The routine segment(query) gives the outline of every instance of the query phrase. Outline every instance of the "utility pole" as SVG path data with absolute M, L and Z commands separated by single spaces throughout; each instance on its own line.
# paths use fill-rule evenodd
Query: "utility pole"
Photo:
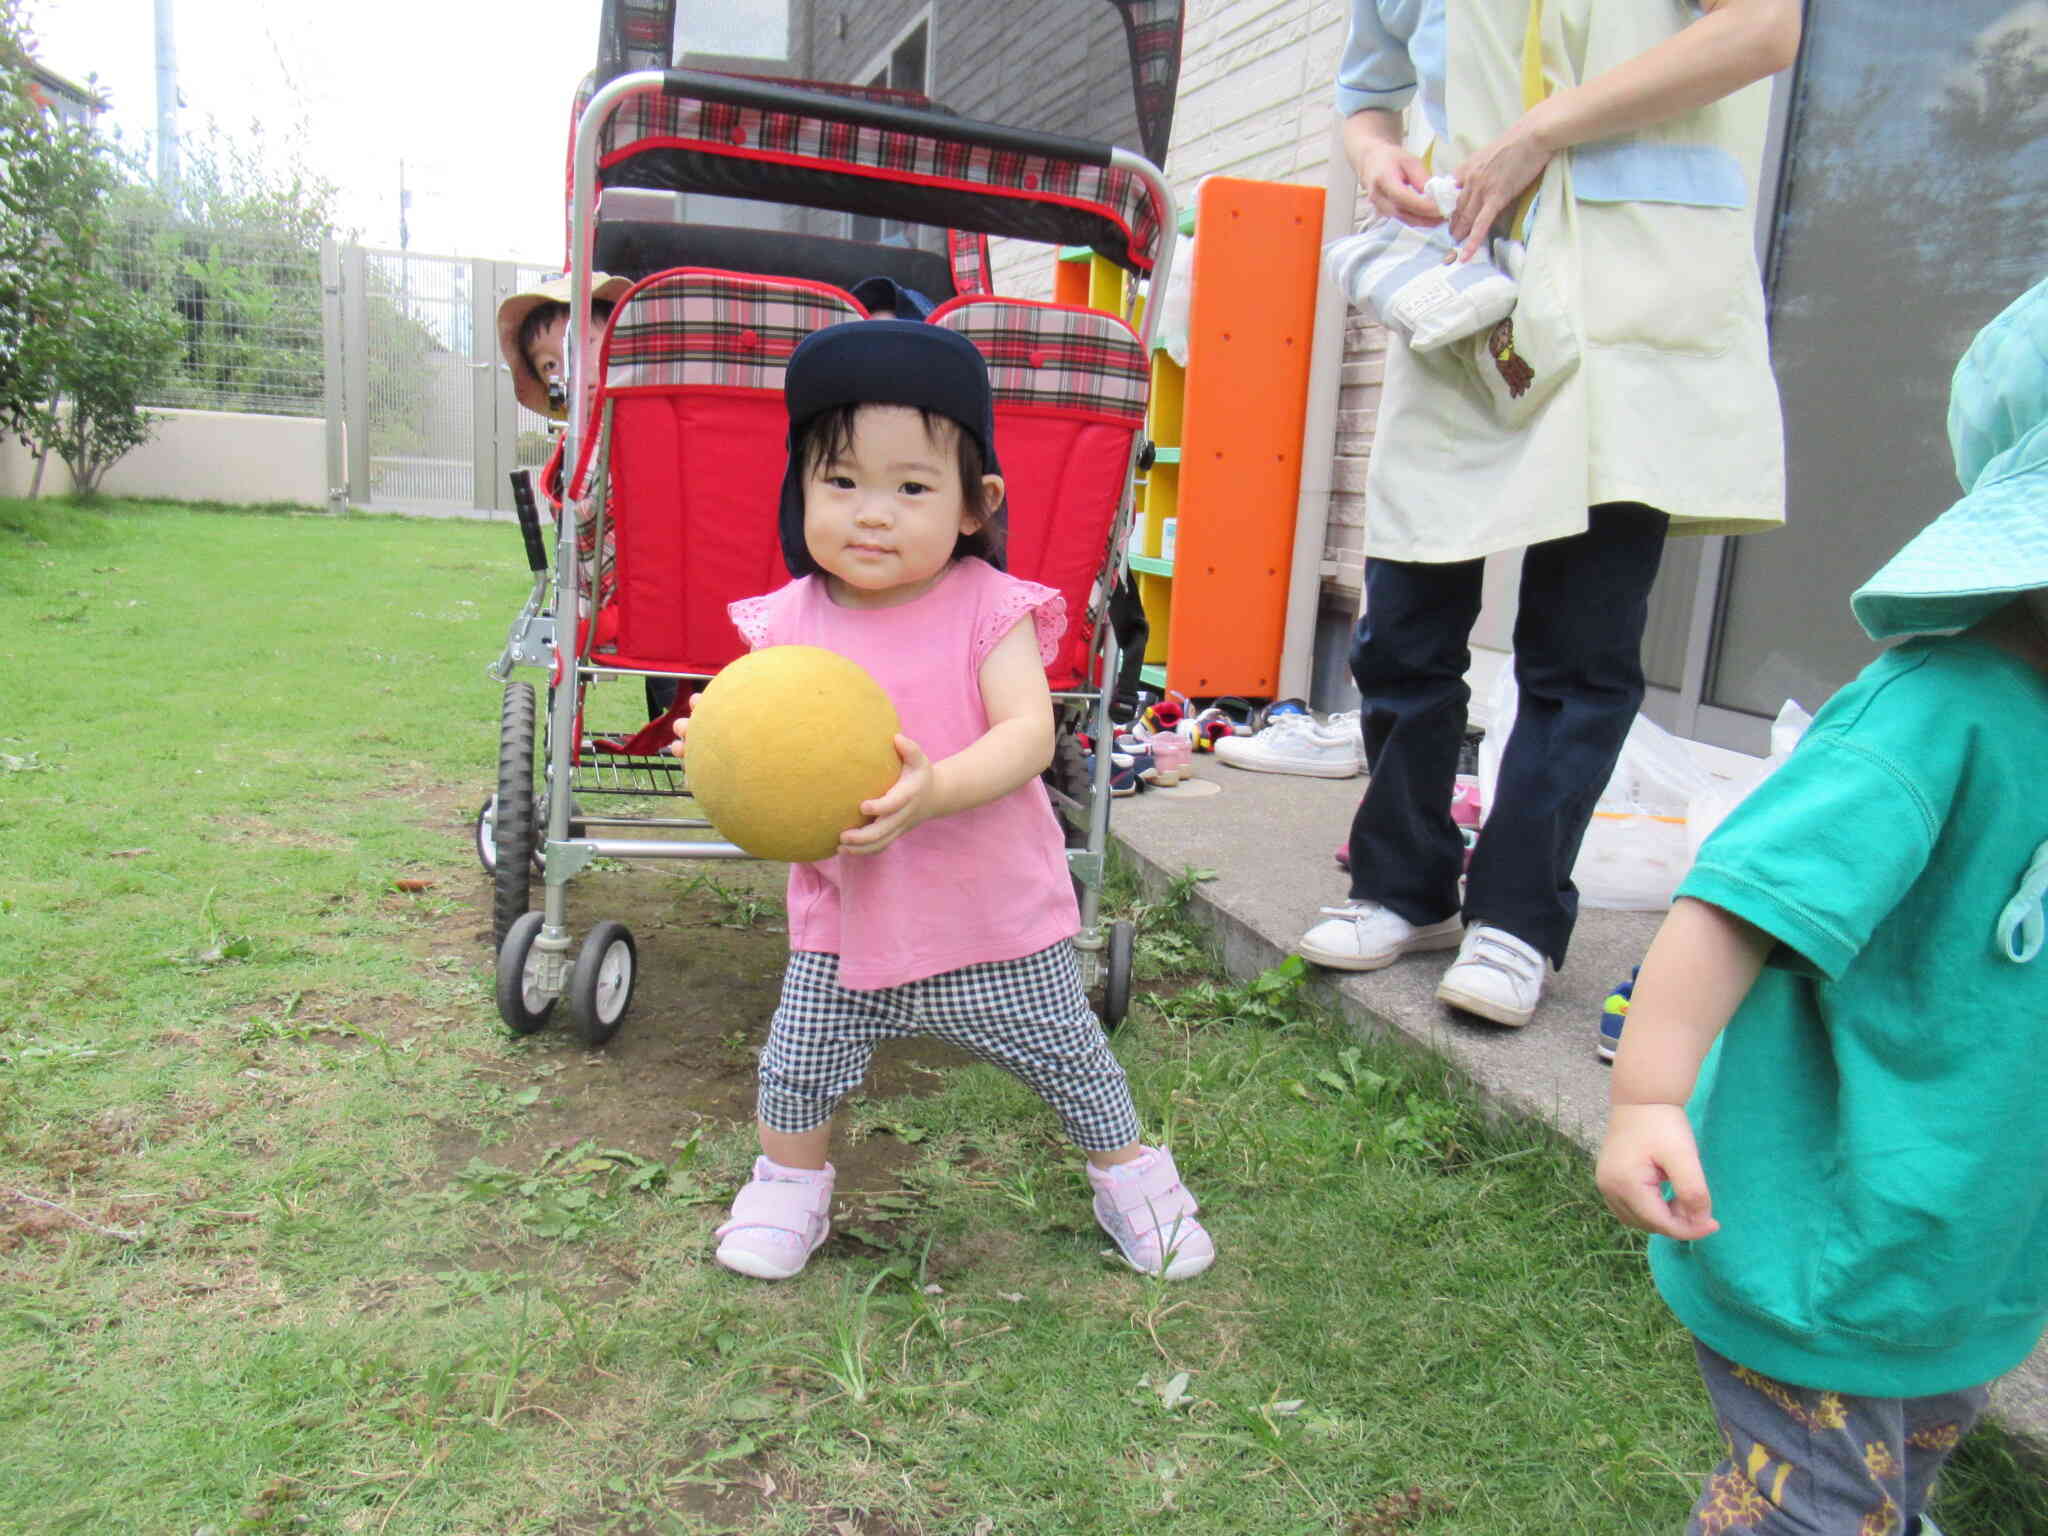
M 400 261 L 401 313 L 410 319 L 410 275 L 408 214 L 410 198 L 405 181 L 405 163 L 402 156 L 399 160 L 399 240 L 401 251 Z
M 177 206 L 180 168 L 177 118 L 178 93 L 173 14 L 173 0 L 155 0 L 156 89 L 157 93 L 157 172 L 160 189 L 170 206 Z

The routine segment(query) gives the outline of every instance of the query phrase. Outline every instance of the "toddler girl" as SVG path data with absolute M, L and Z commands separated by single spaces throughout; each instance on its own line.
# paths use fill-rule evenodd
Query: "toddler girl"
M 718 1233 L 720 1264 L 768 1280 L 795 1276 L 827 1235 L 834 1171 L 827 1160 L 832 1110 L 860 1082 L 879 1039 L 930 1034 L 1012 1072 L 1048 1102 L 1087 1158 L 1096 1216 L 1134 1270 L 1178 1279 L 1207 1269 L 1215 1253 L 1167 1149 L 1142 1146 L 1132 1096 L 1082 988 L 1072 940 L 1079 923 L 1060 830 L 1039 777 L 1052 758 L 1055 723 L 1044 668 L 1066 623 L 1062 596 L 999 570 L 1003 502 L 986 365 L 972 342 L 954 332 L 914 321 L 878 320 L 827 327 L 795 348 L 786 375 L 790 455 L 779 508 L 782 550 L 795 579 L 773 593 L 732 604 L 732 618 L 751 646 L 820 645 L 862 664 L 887 690 L 900 714 L 902 774 L 828 860 L 792 866 L 787 893 L 792 952 L 761 1064 L 757 1104 L 762 1155 Z

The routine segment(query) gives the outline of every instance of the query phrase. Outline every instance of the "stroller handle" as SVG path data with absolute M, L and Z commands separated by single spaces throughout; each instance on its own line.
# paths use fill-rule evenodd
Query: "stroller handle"
M 675 69 L 663 71 L 663 89 L 667 94 L 765 111 L 784 111 L 1007 152 L 1039 156 L 1105 168 L 1112 164 L 1115 146 L 1063 135 L 1031 131 L 977 120 L 740 77 Z

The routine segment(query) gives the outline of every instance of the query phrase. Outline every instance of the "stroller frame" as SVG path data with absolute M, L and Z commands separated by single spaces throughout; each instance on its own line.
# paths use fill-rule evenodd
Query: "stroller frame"
M 537 510 L 523 486 L 517 500 L 534 585 L 490 674 L 503 681 L 517 665 L 546 667 L 553 683 L 545 725 L 544 825 L 507 837 L 507 816 L 532 816 L 533 691 L 526 683 L 508 685 L 501 720 L 500 791 L 479 819 L 478 848 L 497 883 L 501 934 L 495 981 L 500 1014 L 516 1033 L 542 1028 L 559 997 L 568 994 L 576 1033 L 586 1044 L 601 1045 L 617 1030 L 630 1001 L 638 958 L 629 932 L 617 921 L 598 922 L 577 947 L 568 922 L 567 883 L 596 859 L 753 859 L 729 841 L 604 835 L 626 825 L 670 832 L 713 830 L 702 818 L 623 818 L 589 813 L 574 802 L 578 769 L 593 770 L 601 758 L 622 783 L 586 785 L 597 792 L 682 795 L 681 765 L 671 758 L 615 755 L 585 749 L 583 713 L 585 686 L 606 677 L 700 677 L 605 664 L 593 655 L 597 593 L 585 592 L 576 503 L 588 497 L 595 502 L 594 552 L 603 550 L 609 506 L 609 407 L 593 422 L 589 379 L 602 356 L 590 313 L 600 140 L 619 111 L 650 95 L 681 96 L 731 109 L 798 114 L 944 142 L 961 157 L 1040 157 L 1057 166 L 1087 165 L 1136 179 L 1152 213 L 1149 265 L 1129 225 L 1124 264 L 1135 273 L 1147 264 L 1152 294 L 1164 293 L 1179 225 L 1173 193 L 1153 163 L 1121 147 L 1017 129 L 789 85 L 680 69 L 622 74 L 596 90 L 576 120 L 571 158 L 569 374 L 573 380 L 550 611 L 545 554 Z M 1056 712 L 1085 720 L 1098 747 L 1082 801 L 1054 787 L 1055 809 L 1069 833 L 1068 863 L 1080 901 L 1083 982 L 1101 986 L 1104 1023 L 1114 1028 L 1128 1005 L 1133 936 L 1129 923 L 1103 924 L 1100 901 L 1108 827 L 1112 696 L 1120 660 L 1107 603 L 1123 571 L 1133 518 L 1132 486 L 1146 447 L 1142 425 L 1132 432 L 1119 495 L 1093 589 L 1099 604 L 1075 622 L 1093 621 L 1079 688 L 1054 690 Z M 507 889 L 524 904 L 529 854 L 544 874 L 543 906 L 505 923 Z M 1135 328 L 1141 357 L 1150 358 L 1159 305 L 1145 302 Z M 986 191 L 1030 202 L 1032 194 L 990 183 Z M 1048 204 L 1078 202 L 1047 193 Z M 889 216 L 903 206 L 899 188 Z

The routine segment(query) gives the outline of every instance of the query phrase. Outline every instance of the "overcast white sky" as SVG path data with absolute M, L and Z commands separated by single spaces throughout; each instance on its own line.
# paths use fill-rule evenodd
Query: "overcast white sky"
M 235 136 L 282 143 L 298 135 L 306 161 L 342 189 L 340 216 L 367 244 L 397 247 L 400 159 L 411 196 L 410 248 L 416 252 L 515 258 L 552 266 L 560 263 L 568 116 L 576 84 L 596 60 L 598 0 L 172 0 L 183 132 L 195 131 L 209 115 Z M 80 82 L 94 74 L 113 105 L 109 117 L 129 145 L 154 145 L 156 121 L 154 0 L 31 0 L 29 18 L 44 66 Z

